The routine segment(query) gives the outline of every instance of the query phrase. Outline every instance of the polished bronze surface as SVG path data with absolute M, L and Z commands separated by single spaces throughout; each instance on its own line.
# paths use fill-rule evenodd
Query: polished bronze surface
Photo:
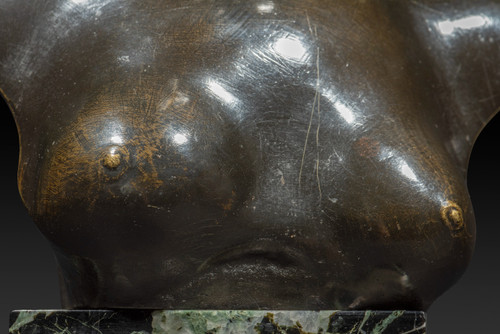
M 475 235 L 474 218 L 465 182 L 468 157 L 476 135 L 497 110 L 500 79 L 497 69 L 500 3 L 457 1 L 148 1 L 78 0 L 28 2 L 19 0 L 0 2 L 0 87 L 14 113 L 22 141 L 18 182 L 23 201 L 38 226 L 54 247 L 60 267 L 63 304 L 67 307 L 338 309 L 424 309 L 459 278 L 471 256 Z

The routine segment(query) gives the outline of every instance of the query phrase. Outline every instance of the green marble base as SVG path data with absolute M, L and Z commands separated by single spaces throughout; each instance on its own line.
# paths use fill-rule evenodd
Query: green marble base
M 328 334 L 422 334 L 426 332 L 426 316 L 424 312 L 402 311 L 273 311 L 251 310 L 124 310 L 34 310 L 30 311 L 12 311 L 9 334 L 209 334 L 241 334 L 245 333 L 264 334 L 296 334 L 317 333 Z

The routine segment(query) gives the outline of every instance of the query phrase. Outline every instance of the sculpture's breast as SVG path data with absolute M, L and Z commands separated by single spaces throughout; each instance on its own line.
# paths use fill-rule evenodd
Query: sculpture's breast
M 162 231 L 169 240 L 173 235 L 169 231 L 187 229 L 182 234 L 193 232 L 186 220 L 191 221 L 221 219 L 250 193 L 249 188 L 255 177 L 251 168 L 245 167 L 245 163 L 251 160 L 245 141 L 237 131 L 219 114 L 207 112 L 200 112 L 193 98 L 180 91 L 173 91 L 163 95 L 155 91 L 149 91 L 149 97 L 132 93 L 128 96 L 130 104 L 137 102 L 138 109 L 116 104 L 110 96 L 103 96 L 80 115 L 76 121 L 67 128 L 61 138 L 53 142 L 52 155 L 47 160 L 40 184 L 38 206 L 39 225 L 58 244 L 81 254 L 98 254 L 114 239 L 127 248 L 137 246 L 143 248 L 165 247 L 164 237 L 157 240 L 160 244 L 152 243 L 150 239 L 159 237 L 156 231 Z M 175 236 L 172 241 L 178 246 L 176 240 L 180 236 Z M 67 221 L 72 221 L 71 228 L 67 227 Z

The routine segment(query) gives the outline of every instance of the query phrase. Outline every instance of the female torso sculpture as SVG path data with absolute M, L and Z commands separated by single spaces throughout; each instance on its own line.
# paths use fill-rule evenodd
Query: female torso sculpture
M 458 279 L 470 259 L 475 237 L 475 222 L 465 182 L 468 155 L 477 133 L 496 110 L 498 37 L 494 19 L 500 12 L 497 4 L 469 5 L 464 1 L 420 3 L 356 1 L 149 1 L 76 0 L 38 2 L 10 1 L 0 5 L 1 30 L 0 85 L 14 112 L 21 139 L 19 186 L 25 205 L 55 250 L 60 267 L 63 303 L 66 307 L 268 309 L 426 309 L 434 299 Z

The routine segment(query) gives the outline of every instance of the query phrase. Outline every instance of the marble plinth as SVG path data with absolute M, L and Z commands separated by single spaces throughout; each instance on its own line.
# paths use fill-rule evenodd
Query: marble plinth
M 11 312 L 9 334 L 203 334 L 239 334 L 243 333 L 266 334 L 304 334 L 308 333 L 337 334 L 422 334 L 426 332 L 426 316 L 424 312 L 404 311 L 276 311 L 250 310 L 96 310 L 22 310 Z

